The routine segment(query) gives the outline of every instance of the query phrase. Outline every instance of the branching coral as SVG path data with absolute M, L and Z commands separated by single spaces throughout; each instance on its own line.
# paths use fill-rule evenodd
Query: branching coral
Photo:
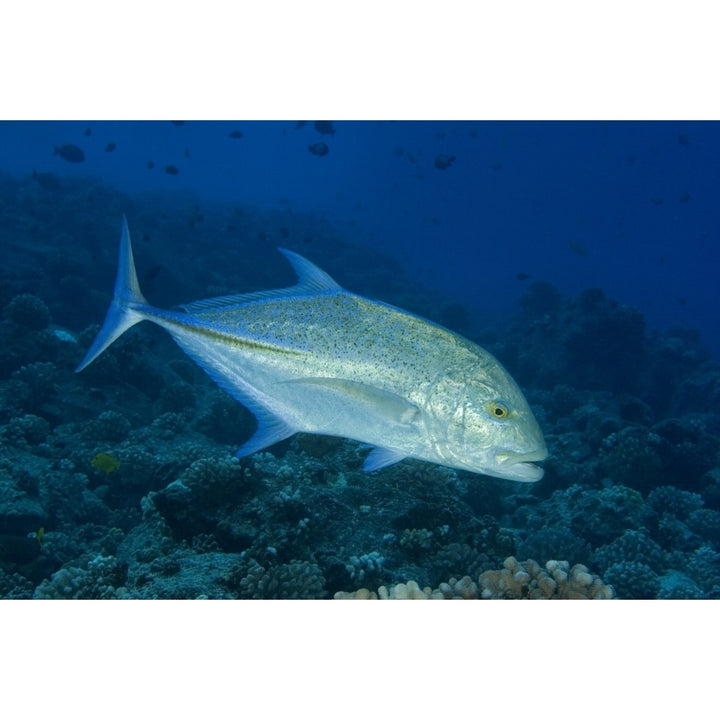
M 526 599 L 611 599 L 614 595 L 613 587 L 604 584 L 600 578 L 590 573 L 586 566 L 577 563 L 571 567 L 567 561 L 548 560 L 544 570 L 534 559 L 522 563 L 512 556 L 503 562 L 503 569 L 487 571 L 480 575 L 479 582 L 482 598 Z
M 293 561 L 287 564 L 275 565 L 266 568 L 255 561 L 251 561 L 248 572 L 240 581 L 239 597 L 253 599 L 311 599 L 324 597 L 324 578 L 319 568 L 316 564 L 305 561 Z
M 41 599 L 105 599 L 119 597 L 118 589 L 123 585 L 127 577 L 127 566 L 111 556 L 98 555 L 87 562 L 84 567 L 70 566 L 62 568 L 53 574 L 51 579 L 44 580 L 35 590 L 34 597 Z
M 614 597 L 614 590 L 597 576 L 590 573 L 587 567 L 578 563 L 571 567 L 567 561 L 549 560 L 543 569 L 534 559 L 521 562 L 512 556 L 505 559 L 502 569 L 484 571 L 475 583 L 468 575 L 458 580 L 454 578 L 435 589 L 419 587 L 414 580 L 388 587 L 382 586 L 375 592 L 363 588 L 352 593 L 339 592 L 334 595 L 334 599 L 610 599 Z

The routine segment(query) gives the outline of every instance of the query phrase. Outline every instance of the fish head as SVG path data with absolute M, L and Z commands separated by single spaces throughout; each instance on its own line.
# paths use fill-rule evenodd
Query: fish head
M 439 385 L 444 386 L 445 432 L 436 434 L 436 449 L 444 464 L 478 473 L 521 482 L 535 482 L 543 478 L 544 470 L 533 463 L 546 459 L 548 454 L 543 434 L 522 392 L 512 378 L 493 357 L 494 365 L 461 377 L 449 375 Z M 437 442 L 441 436 L 445 442 Z

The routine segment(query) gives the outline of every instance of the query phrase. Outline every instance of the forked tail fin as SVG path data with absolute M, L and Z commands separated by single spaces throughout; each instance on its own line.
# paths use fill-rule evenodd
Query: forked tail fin
M 137 310 L 138 306 L 148 305 L 143 296 L 138 283 L 132 251 L 130 237 L 126 218 L 123 215 L 118 261 L 118 265 L 113 298 L 101 328 L 84 358 L 74 372 L 79 372 L 87 366 L 130 327 L 145 319 L 143 314 Z

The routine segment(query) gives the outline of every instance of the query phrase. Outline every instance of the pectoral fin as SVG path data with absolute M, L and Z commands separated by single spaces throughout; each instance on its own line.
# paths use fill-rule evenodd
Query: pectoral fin
M 420 410 L 417 406 L 395 393 L 364 383 L 335 378 L 317 377 L 312 377 L 286 381 L 290 383 L 313 385 L 325 388 L 345 398 L 349 407 L 356 406 L 362 406 L 388 422 L 403 425 L 410 425 L 419 418 Z

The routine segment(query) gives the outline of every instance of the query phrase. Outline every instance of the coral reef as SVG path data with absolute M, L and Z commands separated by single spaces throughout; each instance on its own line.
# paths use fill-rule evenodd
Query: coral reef
M 521 563 L 513 556 L 506 558 L 501 569 L 483 571 L 475 582 L 468 575 L 459 579 L 453 578 L 434 589 L 427 587 L 422 588 L 413 580 L 388 587 L 380 586 L 376 592 L 363 588 L 353 592 L 336 592 L 334 599 L 610 599 L 614 597 L 614 590 L 597 576 L 590 573 L 585 565 L 577 564 L 572 566 L 566 561 L 549 560 L 543 568 L 532 559 Z
M 315 564 L 304 561 L 293 561 L 286 564 L 276 565 L 266 568 L 253 561 L 245 576 L 240 580 L 238 597 L 250 599 L 315 599 L 324 597 L 324 578 L 319 567 Z
M 25 293 L 16 296 L 8 303 L 3 312 L 4 316 L 20 329 L 25 330 L 41 330 L 48 326 L 52 320 L 50 312 L 45 302 L 35 295 Z
M 89 181 L 64 177 L 51 202 L 38 201 L 38 183 L 30 178 L 0 187 L 0 208 L 9 220 L 0 256 L 0 344 L 0 593 L 3 597 L 182 598 L 534 598 L 539 597 L 720 598 L 720 367 L 691 328 L 646 331 L 642 316 L 594 289 L 569 298 L 544 280 L 529 284 L 518 314 L 508 321 L 479 323 L 470 309 L 418 287 L 396 260 L 352 243 L 322 218 L 291 211 L 220 205 L 190 209 L 175 196 L 129 198 Z M 116 234 L 116 219 L 132 201 L 139 243 L 149 260 L 142 286 L 160 307 L 171 307 L 189 299 L 292 284 L 291 272 L 269 249 L 275 244 L 328 257 L 327 271 L 347 279 L 349 287 L 454 326 L 492 351 L 520 382 L 543 429 L 550 452 L 541 483 L 521 485 L 409 460 L 368 475 L 361 471 L 367 448 L 340 438 L 298 435 L 243 460 L 233 454 L 257 427 L 251 413 L 219 388 L 166 337 L 141 324 L 115 343 L 80 376 L 72 372 L 98 330 L 115 270 L 115 251 L 104 240 Z M 196 237 L 200 220 L 216 240 L 207 249 Z M 189 261 L 178 248 L 198 248 Z M 48 249 L 39 263 L 34 246 Z M 249 267 L 239 257 L 258 259 Z
M 605 577 L 617 590 L 618 596 L 627 599 L 651 599 L 656 597 L 660 589 L 660 581 L 658 575 L 645 563 L 634 561 L 622 561 L 610 566 L 605 573 Z

